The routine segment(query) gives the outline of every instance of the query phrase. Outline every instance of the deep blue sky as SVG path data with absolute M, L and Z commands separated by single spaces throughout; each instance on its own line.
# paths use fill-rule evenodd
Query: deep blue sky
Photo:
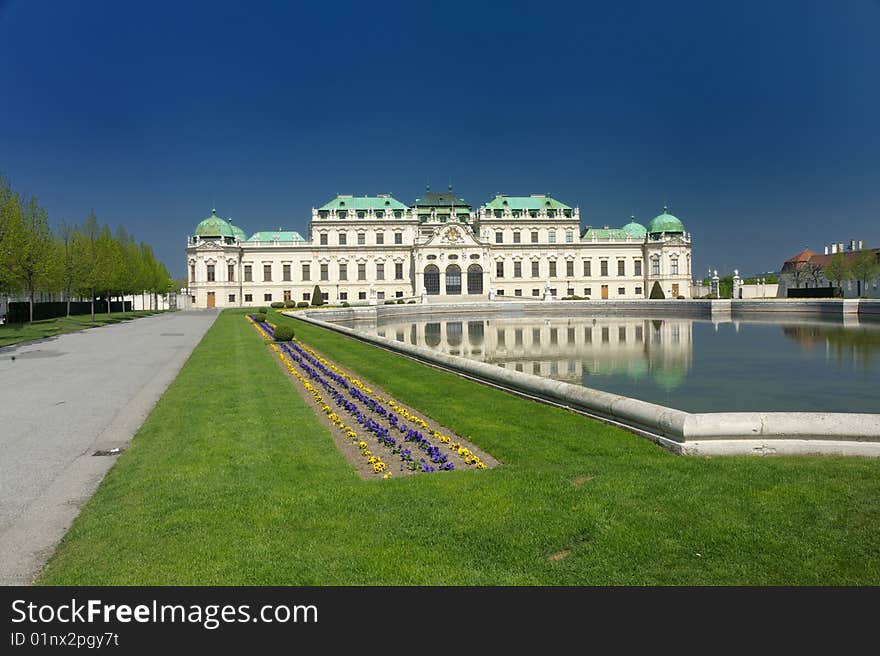
M 695 270 L 771 270 L 800 249 L 855 238 L 880 246 L 880 4 L 877 0 L 692 2 L 409 2 L 231 3 L 0 0 L 0 169 L 18 190 L 36 194 L 54 219 L 81 222 L 92 207 L 101 221 L 123 225 L 153 246 L 175 275 L 183 274 L 185 237 L 213 207 L 249 232 L 282 226 L 305 233 L 311 210 L 339 193 L 392 193 L 406 203 L 419 196 L 427 180 L 437 189 L 452 181 L 458 194 L 477 206 L 497 192 L 516 194 L 548 192 L 580 209 L 584 224 L 621 226 L 633 212 L 644 224 L 667 203 L 693 233 Z

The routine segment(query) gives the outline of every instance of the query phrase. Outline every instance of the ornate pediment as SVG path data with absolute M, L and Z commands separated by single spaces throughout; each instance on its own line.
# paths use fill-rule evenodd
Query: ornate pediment
M 470 227 L 462 223 L 454 222 L 435 229 L 434 234 L 420 247 L 430 246 L 472 247 L 482 245 L 474 236 Z

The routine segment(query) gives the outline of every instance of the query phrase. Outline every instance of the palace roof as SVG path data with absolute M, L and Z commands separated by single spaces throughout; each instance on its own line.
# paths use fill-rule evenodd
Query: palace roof
M 360 197 L 349 195 L 339 194 L 335 198 L 319 208 L 319 210 L 347 210 L 358 211 L 379 210 L 406 210 L 407 206 L 391 196 L 390 194 L 380 194 L 375 197 L 364 196 Z
M 280 230 L 278 231 L 264 231 L 258 232 L 251 236 L 247 241 L 250 242 L 271 242 L 275 241 L 282 242 L 302 242 L 306 240 L 296 231 L 286 231 Z
M 553 198 L 547 194 L 535 194 L 526 197 L 518 196 L 507 196 L 499 193 L 495 198 L 483 205 L 484 208 L 493 210 L 497 209 L 502 210 L 506 209 L 515 210 L 527 210 L 560 209 L 558 210 L 572 209 L 571 207 Z

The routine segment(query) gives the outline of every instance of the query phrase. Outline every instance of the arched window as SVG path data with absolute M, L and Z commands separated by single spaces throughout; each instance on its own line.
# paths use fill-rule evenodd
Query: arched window
M 484 325 L 482 321 L 468 321 L 468 340 L 471 346 L 478 347 L 482 345 L 484 338 Z
M 426 267 L 424 271 L 424 285 L 428 295 L 439 295 L 440 291 L 439 268 L 435 265 L 431 264 Z
M 461 270 L 458 265 L 452 264 L 446 268 L 446 295 L 460 295 L 462 290 L 462 281 Z
M 462 322 L 447 322 L 446 328 L 447 342 L 450 347 L 457 347 L 461 346 L 463 329 Z
M 441 329 L 439 321 L 425 324 L 425 344 L 430 347 L 437 347 L 441 341 Z
M 473 264 L 468 267 L 467 274 L 467 294 L 483 294 L 483 272 L 482 267 L 478 264 Z

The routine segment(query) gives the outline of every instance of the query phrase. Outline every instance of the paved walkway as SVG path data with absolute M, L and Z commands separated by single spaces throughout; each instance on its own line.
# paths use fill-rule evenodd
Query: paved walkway
M 167 313 L 0 349 L 0 585 L 30 585 L 116 458 L 93 456 L 94 451 L 125 447 L 217 316 L 216 310 Z

